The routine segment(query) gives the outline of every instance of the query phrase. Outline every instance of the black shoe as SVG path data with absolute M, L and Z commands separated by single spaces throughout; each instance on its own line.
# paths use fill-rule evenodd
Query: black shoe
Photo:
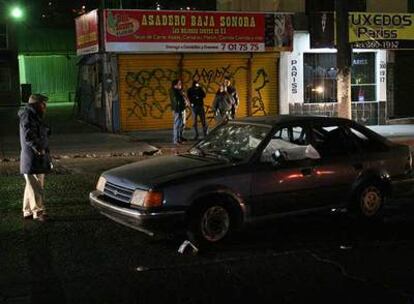
M 31 215 L 27 215 L 23 216 L 24 221 L 25 220 L 29 220 L 33 219 L 33 214 L 29 214 Z
M 186 142 L 188 140 L 186 138 L 182 137 L 181 140 L 181 142 Z
M 32 218 L 36 221 L 42 222 L 46 222 L 48 219 L 48 217 L 46 215 L 41 214 L 37 215 L 37 217 Z

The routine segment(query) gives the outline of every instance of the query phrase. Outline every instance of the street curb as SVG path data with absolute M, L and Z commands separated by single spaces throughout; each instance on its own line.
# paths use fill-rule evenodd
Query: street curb
M 144 151 L 134 152 L 123 151 L 115 152 L 105 152 L 83 153 L 64 153 L 52 154 L 52 160 L 73 159 L 98 158 L 128 157 L 137 156 L 145 156 L 168 155 L 173 155 L 185 152 L 192 146 L 190 145 L 184 145 L 177 147 L 172 146 L 168 145 L 167 146 L 159 145 L 159 147 L 151 146 L 153 149 Z M 19 162 L 21 158 L 17 157 L 5 157 L 0 159 L 0 163 L 13 162 Z

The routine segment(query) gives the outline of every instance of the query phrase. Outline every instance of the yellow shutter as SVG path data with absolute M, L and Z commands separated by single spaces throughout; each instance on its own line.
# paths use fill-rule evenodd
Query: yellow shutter
M 278 61 L 279 53 L 266 53 L 262 54 L 254 53 L 252 60 L 252 75 L 251 73 L 252 81 L 251 94 L 252 98 L 251 105 L 251 112 L 252 116 L 275 115 L 279 113 L 278 104 Z
M 206 92 L 205 106 L 209 110 L 206 114 L 210 127 L 214 126 L 214 117 L 211 108 L 215 94 L 224 80 L 224 76 L 230 76 L 239 96 L 240 102 L 236 115 L 238 118 L 247 116 L 247 65 L 249 54 L 212 54 L 185 54 L 183 64 L 183 78 L 184 86 L 186 91 L 191 85 L 193 80 L 198 80 Z M 191 117 L 187 122 L 187 126 L 192 126 Z
M 223 82 L 225 76 L 230 76 L 232 83 L 236 88 L 239 96 L 240 103 L 236 114 L 237 119 L 248 115 L 248 90 L 250 90 L 251 98 L 251 113 L 255 116 L 278 114 L 278 70 L 277 65 L 278 53 L 252 54 L 212 54 L 183 54 L 181 79 L 183 80 L 185 92 L 190 87 L 194 79 L 198 80 L 207 93 L 205 104 L 208 111 L 207 116 L 210 127 L 214 126 L 214 118 L 211 108 L 216 91 Z M 172 128 L 172 115 L 170 106 L 169 91 L 172 80 L 179 78 L 180 54 L 156 55 L 137 54 L 135 55 L 119 55 L 120 109 L 122 131 Z M 253 56 L 251 60 L 251 82 L 248 81 L 249 57 Z M 187 128 L 192 126 L 192 118 L 190 114 L 187 123 Z
M 180 55 L 149 55 L 141 54 L 139 55 L 119 55 L 120 106 L 121 124 L 122 131 L 171 128 L 172 126 L 172 116 L 170 104 L 169 91 L 172 80 L 178 78 L 178 67 Z

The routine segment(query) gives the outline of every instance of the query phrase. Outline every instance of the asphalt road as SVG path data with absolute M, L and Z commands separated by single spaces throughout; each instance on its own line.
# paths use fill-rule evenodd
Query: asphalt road
M 414 203 L 408 199 L 390 203 L 383 221 L 368 224 L 356 221 L 345 213 L 335 212 L 287 218 L 251 226 L 226 243 L 195 255 L 180 255 L 177 251 L 184 238 L 177 236 L 151 238 L 106 219 L 89 206 L 88 193 L 94 187 L 99 173 L 105 169 L 136 160 L 137 157 L 95 159 L 67 159 L 58 161 L 56 173 L 48 176 L 46 189 L 47 205 L 51 220 L 45 224 L 22 220 L 20 211 L 24 182 L 17 170 L 18 163 L 0 163 L 0 303 L 232 303 L 236 301 L 265 303 L 414 303 Z

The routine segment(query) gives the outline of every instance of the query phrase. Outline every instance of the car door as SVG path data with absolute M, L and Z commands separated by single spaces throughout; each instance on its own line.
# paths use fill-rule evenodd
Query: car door
M 313 145 L 320 155 L 320 159 L 315 164 L 314 169 L 315 179 L 314 184 L 317 189 L 317 205 L 322 206 L 329 206 L 340 205 L 347 202 L 350 198 L 350 193 L 351 187 L 358 175 L 363 170 L 364 164 L 360 152 L 355 143 L 349 135 L 350 132 L 347 126 L 336 123 L 332 124 L 313 124 L 311 128 L 311 136 Z
M 273 135 L 266 148 L 264 149 L 261 157 L 255 168 L 252 178 L 252 213 L 256 216 L 263 216 L 275 213 L 288 212 L 300 210 L 304 208 L 312 207 L 312 197 L 314 194 L 314 188 L 315 176 L 313 173 L 313 167 L 315 163 L 313 159 L 297 157 L 283 161 L 278 163 L 272 162 L 271 153 L 277 149 L 286 151 L 301 147 L 306 148 L 308 144 L 308 129 L 306 125 L 281 126 Z

